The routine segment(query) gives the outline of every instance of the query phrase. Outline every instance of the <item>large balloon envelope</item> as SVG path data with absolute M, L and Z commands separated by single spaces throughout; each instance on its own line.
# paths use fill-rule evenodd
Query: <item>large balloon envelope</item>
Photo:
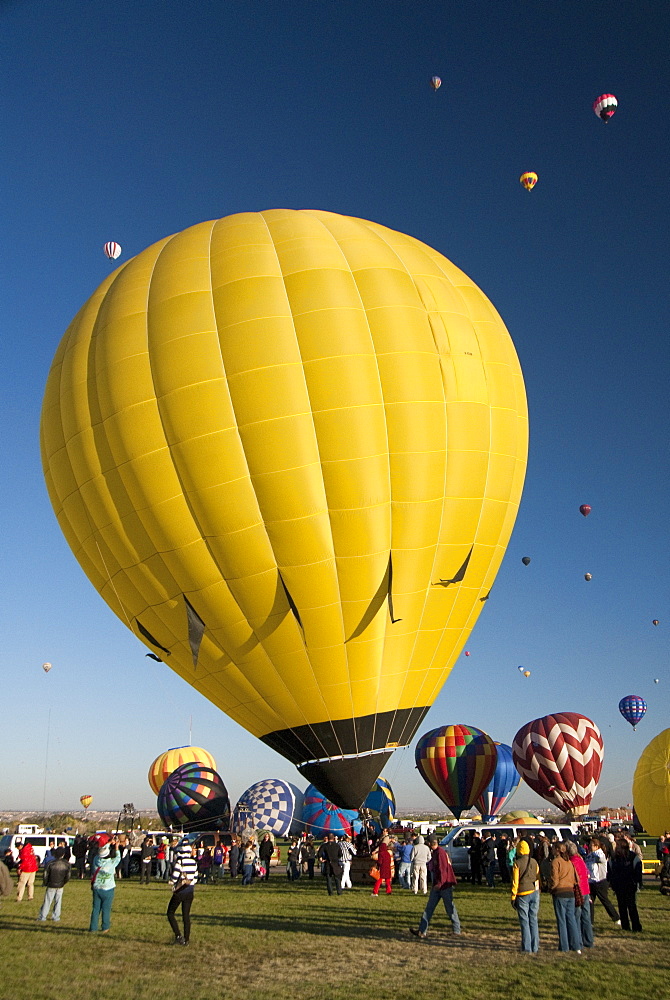
M 338 836 L 346 835 L 351 836 L 361 829 L 358 810 L 349 810 L 341 808 L 324 797 L 314 785 L 310 785 L 305 792 L 302 816 L 302 822 L 306 833 L 319 837 L 332 833 Z
M 641 697 L 637 695 L 628 695 L 621 699 L 619 703 L 619 710 L 624 719 L 632 726 L 634 730 L 646 713 L 647 709 L 646 701 Z
M 158 795 L 157 806 L 159 814 L 164 824 L 169 827 L 179 827 L 185 831 L 220 830 L 228 830 L 230 825 L 230 803 L 226 788 L 219 774 L 214 770 L 198 763 L 188 763 L 177 767 L 163 784 Z
M 303 792 L 294 785 L 281 779 L 265 779 L 254 784 L 244 792 L 238 801 L 233 812 L 231 827 L 234 833 L 241 833 L 248 829 L 269 831 L 277 836 L 288 836 L 299 830 L 303 806 Z
M 373 788 L 367 796 L 361 806 L 361 814 L 372 823 L 378 834 L 384 829 L 389 828 L 395 821 L 396 801 L 391 786 L 385 779 L 378 778 Z
M 604 753 L 603 741 L 598 727 L 588 718 L 577 713 L 556 713 L 530 722 L 521 728 L 514 738 L 512 748 L 514 763 L 521 776 L 531 788 L 547 801 L 575 817 L 586 814 L 600 776 Z
M 644 750 L 637 763 L 633 780 L 633 800 L 636 813 L 645 830 L 652 836 L 659 837 L 670 828 L 670 727 L 657 735 Z
M 514 765 L 511 746 L 496 742 L 497 758 L 495 771 L 493 777 L 485 789 L 475 802 L 475 806 L 482 816 L 483 822 L 489 822 L 498 815 L 514 793 L 520 782 L 520 776 Z
M 334 802 L 358 808 L 395 748 L 409 743 L 457 659 L 494 583 L 518 510 L 527 455 L 527 411 L 522 375 L 511 339 L 495 308 L 467 276 L 428 245 L 377 224 L 320 211 L 271 210 L 202 223 L 158 243 L 116 268 L 78 313 L 60 344 L 47 382 L 41 428 L 43 463 L 51 500 L 67 540 L 100 595 L 151 651 L 238 723 L 291 761 Z
M 216 771 L 216 763 L 212 755 L 206 749 L 191 745 L 167 749 L 156 758 L 150 767 L 148 774 L 149 785 L 157 796 L 163 784 L 176 768 L 185 763 L 200 763 Z
M 416 766 L 426 782 L 458 819 L 463 811 L 471 807 L 483 792 L 493 777 L 496 768 L 497 752 L 495 743 L 486 733 L 475 727 L 463 725 L 451 725 L 434 729 L 420 738 L 415 749 Z

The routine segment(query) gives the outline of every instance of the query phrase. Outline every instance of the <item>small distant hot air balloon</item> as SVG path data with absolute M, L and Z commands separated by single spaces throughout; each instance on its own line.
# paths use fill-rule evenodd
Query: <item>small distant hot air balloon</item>
M 117 243 L 113 241 L 109 241 L 104 244 L 104 252 L 107 257 L 114 260 L 120 256 L 122 252 L 122 247 Z
M 527 556 L 523 556 L 521 562 L 526 566 L 527 566 L 531 563 L 531 558 Z
M 587 582 L 592 580 L 592 574 L 588 573 L 586 573 L 585 575 L 584 573 L 584 578 Z
M 433 76 L 430 81 L 432 88 L 436 91 L 439 89 L 442 83 L 440 76 Z
M 527 678 L 531 676 L 531 671 L 527 670 L 526 669 L 523 673 L 523 675 L 526 679 Z
M 495 772 L 497 761 L 497 752 L 495 743 L 486 733 L 475 727 L 463 725 L 449 725 L 432 730 L 421 737 L 416 746 L 415 759 L 417 769 L 428 785 L 458 819 L 463 811 L 471 807 L 488 786 Z
M 657 678 L 655 678 L 654 681 L 655 684 L 658 684 L 659 683 L 659 679 Z
M 519 672 L 524 673 L 525 669 L 525 667 L 521 665 L 519 665 L 518 668 Z
M 582 504 L 579 508 L 580 513 L 586 518 L 591 512 L 591 506 L 587 504 Z
M 91 804 L 93 799 L 94 798 L 90 795 L 87 794 L 80 797 L 80 802 L 86 812 Z
M 603 122 L 608 122 L 615 112 L 617 108 L 618 104 L 617 98 L 612 94 L 602 94 L 594 100 L 593 107 L 594 112 Z
M 52 668 L 52 664 L 48 662 L 46 662 L 42 664 L 42 668 L 45 673 L 48 673 Z
M 658 626 L 660 622 L 659 621 L 658 619 L 655 619 L 651 621 L 654 626 Z
M 527 191 L 531 191 L 537 183 L 538 179 L 537 173 L 530 171 L 522 173 L 519 179 L 521 184 Z
M 624 719 L 632 726 L 634 731 L 648 709 L 645 701 L 642 697 L 635 695 L 628 695 L 621 699 L 619 703 L 619 710 Z
M 469 657 L 471 655 L 470 651 L 465 651 L 464 655 L 467 657 Z

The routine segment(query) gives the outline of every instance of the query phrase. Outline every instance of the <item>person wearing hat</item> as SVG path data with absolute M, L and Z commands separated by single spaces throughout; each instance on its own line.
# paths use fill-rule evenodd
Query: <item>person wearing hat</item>
M 93 859 L 91 881 L 93 900 L 89 931 L 93 932 L 97 931 L 101 920 L 101 933 L 106 933 L 110 930 L 111 912 L 115 889 L 115 874 L 121 859 L 115 837 L 109 842 L 102 845 Z
M 536 953 L 539 949 L 539 934 L 538 919 L 540 899 L 539 874 L 539 863 L 531 856 L 529 843 L 522 838 L 517 845 L 515 858 L 512 868 L 511 902 L 517 912 L 521 933 L 521 952 Z

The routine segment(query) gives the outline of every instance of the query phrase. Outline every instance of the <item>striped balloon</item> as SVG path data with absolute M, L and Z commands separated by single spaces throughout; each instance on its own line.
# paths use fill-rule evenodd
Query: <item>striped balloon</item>
M 416 766 L 426 782 L 458 819 L 463 811 L 471 807 L 483 792 L 493 777 L 496 768 L 497 752 L 495 742 L 479 728 L 463 725 L 451 725 L 435 729 L 421 737 L 415 749 Z
M 117 259 L 122 252 L 121 246 L 117 243 L 113 241 L 109 241 L 104 244 L 104 252 L 106 256 L 110 259 Z
M 315 786 L 310 784 L 305 792 L 302 816 L 302 821 L 306 832 L 318 837 L 331 833 L 337 836 L 347 835 L 351 836 L 361 828 L 361 824 L 358 819 L 358 810 L 349 810 L 338 807 L 324 797 Z
M 148 780 L 154 794 L 158 795 L 163 784 L 175 769 L 185 763 L 200 763 L 216 771 L 216 763 L 212 755 L 205 749 L 195 746 L 183 746 L 166 750 L 155 759 L 148 772 Z
M 646 713 L 647 709 L 647 705 L 645 701 L 642 697 L 635 695 L 628 695 L 621 699 L 619 703 L 619 710 L 624 719 L 635 729 L 638 724 Z
M 593 107 L 594 113 L 602 120 L 607 123 L 616 111 L 618 104 L 617 98 L 612 94 L 602 94 L 594 100 Z
M 377 833 L 381 833 L 382 830 L 391 826 L 395 819 L 396 801 L 391 786 L 385 779 L 378 778 L 373 788 L 364 801 L 360 810 L 361 815 L 370 820 Z
M 497 756 L 496 769 L 492 779 L 484 791 L 476 800 L 475 806 L 481 814 L 484 821 L 489 822 L 498 815 L 517 789 L 520 782 L 520 776 L 515 767 L 512 754 L 512 748 L 508 745 L 496 742 Z
M 588 718 L 576 713 L 557 713 L 529 722 L 517 732 L 512 747 L 514 763 L 521 776 L 531 788 L 547 801 L 574 817 L 587 813 L 601 773 L 604 754 L 603 740 L 598 727 Z
M 198 763 L 189 763 L 176 768 L 161 787 L 158 797 L 157 805 L 159 814 L 164 824 L 169 827 L 179 827 L 186 831 L 213 830 L 228 830 L 230 823 L 230 803 L 226 788 L 219 774 L 212 769 Z
M 266 830 L 278 836 L 289 836 L 299 830 L 303 806 L 303 793 L 294 785 L 281 779 L 265 779 L 254 784 L 243 793 L 235 807 L 231 827 L 233 832 L 240 834 L 247 830 Z

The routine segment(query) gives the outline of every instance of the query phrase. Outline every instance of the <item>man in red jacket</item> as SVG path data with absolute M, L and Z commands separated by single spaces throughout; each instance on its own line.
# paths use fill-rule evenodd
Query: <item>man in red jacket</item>
M 34 887 L 35 875 L 39 867 L 39 860 L 34 851 L 32 844 L 27 843 L 23 846 L 19 853 L 19 864 L 18 868 L 19 872 L 17 902 L 22 901 L 26 887 L 28 890 L 28 900 L 32 900 L 34 895 Z
M 454 934 L 461 934 L 461 927 L 459 917 L 453 902 L 453 887 L 458 883 L 449 857 L 445 850 L 440 846 L 436 836 L 429 839 L 429 845 L 431 849 L 431 859 L 428 866 L 432 876 L 432 885 L 431 892 L 418 929 L 410 928 L 412 934 L 421 939 L 425 939 L 431 918 L 438 903 L 442 898 L 447 915 L 451 921 Z

